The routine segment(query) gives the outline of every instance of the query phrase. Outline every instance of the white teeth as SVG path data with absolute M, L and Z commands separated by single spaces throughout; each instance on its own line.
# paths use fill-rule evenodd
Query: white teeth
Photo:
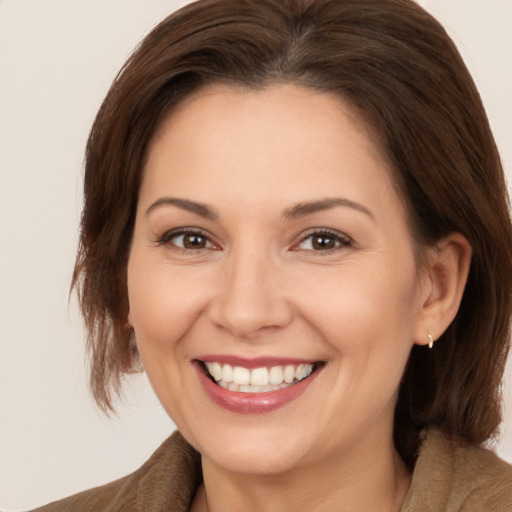
M 307 377 L 311 374 L 313 368 L 312 365 L 311 365 L 301 364 L 303 365 L 299 365 L 295 371 L 295 378 L 300 381 Z
M 295 377 L 295 367 L 291 365 L 286 365 L 288 366 L 285 366 L 283 374 L 284 378 L 284 382 L 288 383 L 292 383 Z
M 270 369 L 269 376 L 269 381 L 271 385 L 280 385 L 283 381 L 283 371 L 281 366 L 275 366 Z
M 250 381 L 250 370 L 242 367 L 236 366 L 233 370 L 233 382 L 239 385 L 249 385 Z
M 267 369 L 265 368 L 256 368 L 258 369 L 253 369 L 251 372 L 251 376 L 250 380 L 252 385 L 261 386 L 265 386 L 269 384 L 269 373 Z
M 220 381 L 222 378 L 222 368 L 219 363 L 215 362 L 211 364 L 211 367 L 210 372 L 216 381 Z
M 220 386 L 231 391 L 235 391 L 249 393 L 260 392 L 267 392 L 284 388 L 304 379 L 312 373 L 314 364 L 301 364 L 297 366 L 292 365 L 255 368 L 251 370 L 240 366 L 233 367 L 228 364 L 221 365 L 219 362 L 206 362 L 205 364 L 208 371 L 218 384 Z
M 226 364 L 223 366 L 222 373 L 222 380 L 227 383 L 233 382 L 233 369 L 230 365 Z

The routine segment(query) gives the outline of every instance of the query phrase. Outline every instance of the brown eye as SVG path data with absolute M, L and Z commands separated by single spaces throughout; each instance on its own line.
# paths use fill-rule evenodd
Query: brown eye
M 320 252 L 327 252 L 347 247 L 351 245 L 351 240 L 341 233 L 318 231 L 307 236 L 297 245 L 295 250 L 302 250 Z
M 184 248 L 189 249 L 202 249 L 207 247 L 207 238 L 200 234 L 188 234 L 182 235 L 182 239 L 183 239 L 182 243 Z
M 159 244 L 164 245 L 174 246 L 181 249 L 190 250 L 194 250 L 213 249 L 217 247 L 212 243 L 208 236 L 199 231 L 190 231 L 186 230 L 184 231 L 165 233 L 158 241 Z
M 327 235 L 322 235 L 318 236 L 313 236 L 311 243 L 313 250 L 327 250 L 332 249 L 336 247 L 336 241 L 334 238 Z

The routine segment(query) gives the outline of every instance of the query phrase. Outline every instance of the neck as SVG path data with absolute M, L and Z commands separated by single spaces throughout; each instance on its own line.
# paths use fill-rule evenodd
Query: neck
M 333 454 L 327 461 L 324 457 L 320 463 L 313 461 L 285 473 L 260 475 L 248 474 L 236 474 L 223 470 L 206 458 L 202 459 L 204 484 L 198 492 L 192 511 L 219 512 L 229 510 L 280 512 L 292 510 L 312 510 L 320 512 L 336 510 L 342 512 L 399 512 L 409 486 L 411 477 L 393 445 L 392 441 L 382 443 L 366 440 L 361 449 L 353 448 L 342 453 Z

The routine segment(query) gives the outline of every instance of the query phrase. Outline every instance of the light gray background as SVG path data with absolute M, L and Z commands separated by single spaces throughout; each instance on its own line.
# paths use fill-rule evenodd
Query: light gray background
M 173 429 L 143 375 L 132 380 L 126 390 L 127 403 L 119 408 L 119 417 L 109 421 L 97 412 L 88 394 L 84 366 L 83 333 L 74 298 L 68 308 L 68 289 L 74 258 L 81 201 L 81 168 L 85 140 L 96 111 L 112 79 L 134 46 L 155 23 L 186 1 L 166 0 L 0 0 L 0 507 L 9 510 L 23 510 L 122 476 L 139 466 Z M 424 0 L 420 2 L 444 24 L 455 39 L 482 93 L 509 177 L 512 172 L 512 91 L 512 0 Z M 506 396 L 507 417 L 499 453 L 512 462 L 512 368 L 508 373 L 509 391 Z

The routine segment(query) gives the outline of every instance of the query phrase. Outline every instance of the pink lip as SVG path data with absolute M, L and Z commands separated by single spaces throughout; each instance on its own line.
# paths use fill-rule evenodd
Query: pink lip
M 223 364 L 228 364 L 232 366 L 239 366 L 250 369 L 265 367 L 278 366 L 309 364 L 315 364 L 317 361 L 299 359 L 272 357 L 246 358 L 228 355 L 205 355 L 197 358 L 199 360 L 205 362 L 217 362 Z
M 206 393 L 215 404 L 229 411 L 241 414 L 259 414 L 273 411 L 288 404 L 302 395 L 315 379 L 322 369 L 317 369 L 307 378 L 289 387 L 283 389 L 261 393 L 247 393 L 230 391 L 216 384 L 208 377 L 199 361 L 195 361 L 194 365 L 201 383 Z M 258 367 L 267 366 L 267 364 L 261 364 L 263 360 L 259 360 L 257 365 L 252 367 Z M 292 364 L 290 360 L 286 360 L 288 364 Z M 270 366 L 277 365 L 274 361 Z M 226 361 L 223 357 L 222 362 Z

